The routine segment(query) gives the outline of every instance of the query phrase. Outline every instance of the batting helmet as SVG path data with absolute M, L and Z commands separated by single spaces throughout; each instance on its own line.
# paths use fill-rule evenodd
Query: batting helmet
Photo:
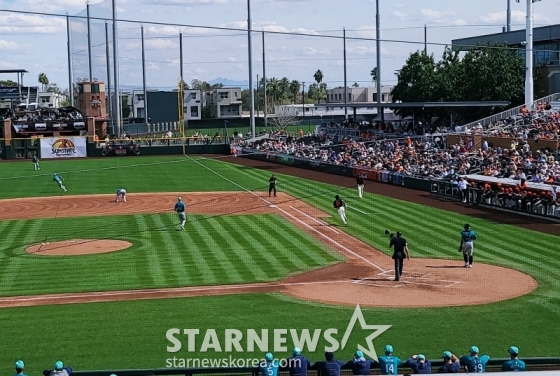
M 471 226 L 467 223 L 467 224 L 464 225 L 464 229 L 467 230 L 469 230 Z

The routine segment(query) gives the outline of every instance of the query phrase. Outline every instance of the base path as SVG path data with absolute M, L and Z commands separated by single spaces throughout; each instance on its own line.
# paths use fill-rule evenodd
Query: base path
M 203 286 L 179 288 L 60 294 L 0 298 L 0 307 L 5 307 L 146 299 L 268 292 L 278 292 L 303 300 L 334 304 L 385 307 L 411 307 L 458 306 L 489 303 L 514 298 L 531 292 L 537 288 L 537 282 L 530 276 L 514 270 L 478 263 L 471 269 L 463 268 L 462 256 L 458 252 L 453 260 L 414 259 L 405 262 L 405 271 L 400 282 L 393 281 L 393 259 L 345 232 L 345 228 L 331 225 L 324 220 L 331 215 L 286 194 L 280 192 L 276 198 L 263 193 L 231 192 L 205 192 L 201 193 L 127 194 L 128 202 L 114 203 L 114 195 L 68 196 L 46 198 L 1 200 L 0 219 L 10 219 L 127 214 L 171 212 L 178 196 L 182 196 L 188 207 L 187 212 L 193 214 L 230 215 L 244 215 L 274 213 L 282 216 L 304 231 L 346 257 L 347 261 L 321 269 L 292 276 L 279 282 L 216 286 Z

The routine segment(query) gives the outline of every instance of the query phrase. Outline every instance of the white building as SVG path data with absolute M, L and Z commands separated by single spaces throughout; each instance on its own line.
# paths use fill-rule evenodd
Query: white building
M 67 98 L 67 96 L 61 93 L 47 92 L 39 92 L 38 97 L 38 108 L 58 108 L 62 107 L 63 103 Z
M 144 92 L 141 90 L 133 90 L 131 94 L 128 94 L 128 103 L 130 107 L 130 111 L 129 118 L 145 118 L 145 103 Z
M 347 103 L 366 103 L 377 102 L 377 87 L 350 87 L 346 89 L 348 97 Z M 327 89 L 327 103 L 344 103 L 344 88 Z M 392 101 L 391 91 L 395 87 L 391 86 L 381 86 L 381 103 L 388 103 Z
M 202 115 L 202 92 L 199 90 L 190 89 L 188 90 L 184 90 L 184 112 L 185 120 L 200 120 Z
M 211 111 L 211 116 L 215 118 L 242 118 L 242 109 L 241 88 L 218 88 L 205 93 L 204 104 L 205 106 L 209 106 Z

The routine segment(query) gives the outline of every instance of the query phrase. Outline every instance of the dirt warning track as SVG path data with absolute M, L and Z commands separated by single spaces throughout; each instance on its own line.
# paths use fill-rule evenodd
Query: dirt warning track
M 251 293 L 276 292 L 304 300 L 333 304 L 387 307 L 414 307 L 459 306 L 489 303 L 513 298 L 532 292 L 537 286 L 537 282 L 530 276 L 514 270 L 478 263 L 471 269 L 463 268 L 460 256 L 455 260 L 412 259 L 405 262 L 405 271 L 400 282 L 393 281 L 393 259 L 345 232 L 345 228 L 328 224 L 324 219 L 332 215 L 281 192 L 275 198 L 263 193 L 229 192 L 211 192 L 189 193 L 172 192 L 152 194 L 127 194 L 128 202 L 114 202 L 114 195 L 63 196 L 59 197 L 0 200 L 0 220 L 85 216 L 99 216 L 171 212 L 178 196 L 183 197 L 189 214 L 226 215 L 247 215 L 273 213 L 282 216 L 299 228 L 346 257 L 347 261 L 321 269 L 296 275 L 277 282 L 233 285 L 188 287 L 178 288 L 61 294 L 0 298 L 0 307 L 4 307 L 94 302 Z

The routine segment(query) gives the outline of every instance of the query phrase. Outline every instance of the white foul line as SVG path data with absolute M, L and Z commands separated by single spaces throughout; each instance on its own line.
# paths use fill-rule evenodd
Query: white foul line
M 327 224 L 303 212 L 292 206 L 290 206 L 290 208 L 309 218 L 310 219 L 319 224 L 326 227 L 333 232 L 337 234 L 339 234 L 339 232 L 334 229 Z
M 368 264 L 374 267 L 383 272 L 386 271 L 385 270 L 363 257 L 352 251 L 346 247 L 332 239 L 327 236 L 321 232 L 310 226 L 292 215 L 285 210 L 279 207 L 277 209 L 284 213 L 305 226 L 328 240 L 347 252 L 359 258 Z M 237 186 L 247 192 L 255 196 L 269 205 L 273 205 L 273 203 L 269 201 L 250 190 L 231 180 L 217 172 L 195 160 L 187 155 L 186 157 L 190 159 L 204 168 L 225 180 Z
M 350 283 L 346 280 L 335 280 L 333 281 L 299 282 L 285 283 L 268 283 L 252 284 L 224 285 L 192 287 L 161 289 L 145 290 L 128 290 L 100 292 L 86 292 L 79 294 L 50 294 L 35 296 L 18 296 L 6 298 L 0 298 L 0 304 L 5 301 L 14 302 L 23 302 L 39 300 L 56 300 L 65 299 L 88 298 L 110 298 L 131 295 L 148 295 L 174 293 L 202 292 L 221 291 L 247 289 L 255 289 L 275 287 L 286 287 L 302 285 L 328 284 L 335 283 Z
M 352 209 L 361 213 L 365 215 L 367 215 L 371 213 L 367 213 L 361 210 L 349 205 L 346 206 L 351 209 Z

